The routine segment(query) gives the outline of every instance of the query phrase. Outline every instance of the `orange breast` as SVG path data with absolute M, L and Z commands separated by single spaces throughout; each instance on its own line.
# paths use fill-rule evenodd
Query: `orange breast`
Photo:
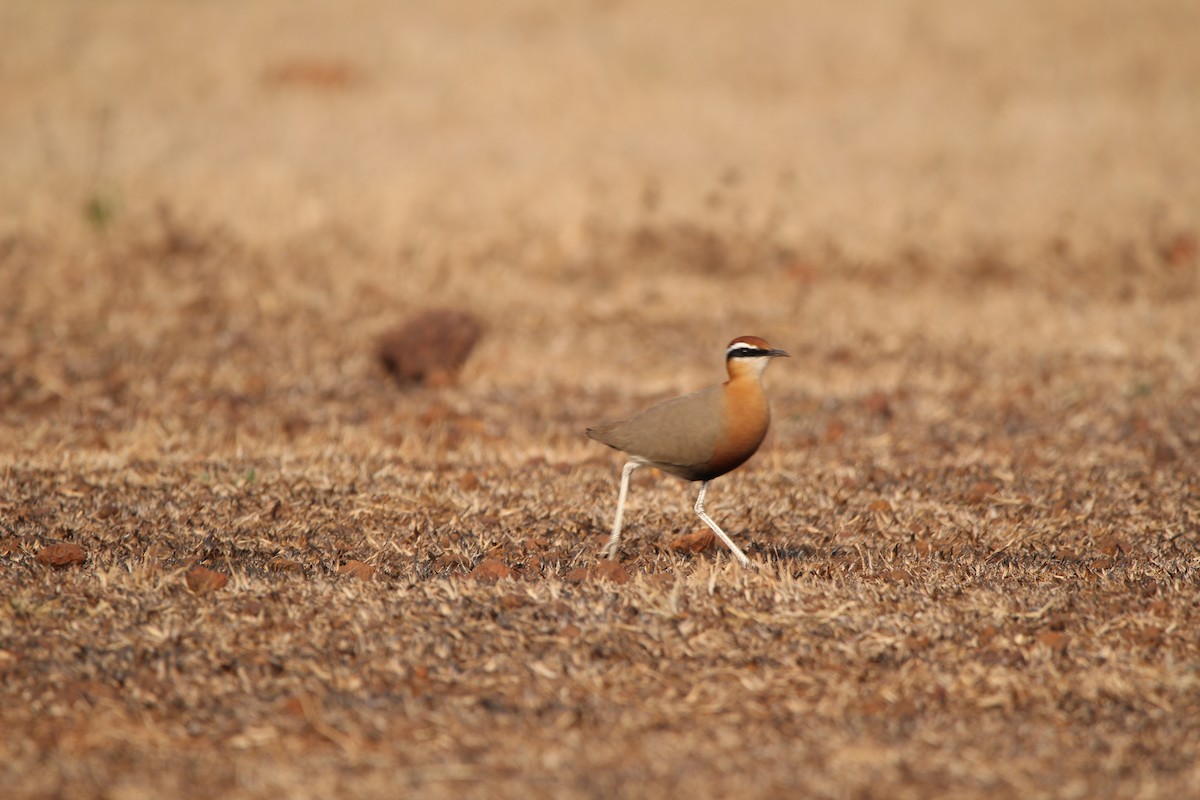
M 724 432 L 717 442 L 712 458 L 696 472 L 698 480 L 709 480 L 732 470 L 741 465 L 755 453 L 763 440 L 769 427 L 770 417 L 769 407 L 760 382 L 756 379 L 748 376 L 733 379 L 724 385 L 723 398 Z

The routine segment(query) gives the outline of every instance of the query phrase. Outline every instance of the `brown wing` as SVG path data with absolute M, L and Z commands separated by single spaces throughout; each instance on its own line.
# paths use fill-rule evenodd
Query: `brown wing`
M 586 431 L 590 437 L 617 449 L 638 457 L 663 470 L 693 480 L 690 468 L 705 464 L 712 458 L 719 438 L 722 395 L 722 386 L 715 387 L 660 403 L 628 419 L 603 424 Z

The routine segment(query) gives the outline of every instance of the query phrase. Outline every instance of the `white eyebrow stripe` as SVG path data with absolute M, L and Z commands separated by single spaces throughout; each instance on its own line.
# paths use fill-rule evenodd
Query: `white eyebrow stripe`
M 752 344 L 741 342 L 736 342 L 727 347 L 727 357 L 736 350 L 743 349 L 758 351 L 765 354 L 765 349 Z

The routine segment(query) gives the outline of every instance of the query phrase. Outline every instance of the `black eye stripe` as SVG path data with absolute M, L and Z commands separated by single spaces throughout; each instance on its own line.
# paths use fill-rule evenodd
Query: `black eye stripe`
M 759 357 L 766 355 L 766 350 L 760 348 L 746 347 L 739 347 L 729 350 L 726 358 L 736 358 Z

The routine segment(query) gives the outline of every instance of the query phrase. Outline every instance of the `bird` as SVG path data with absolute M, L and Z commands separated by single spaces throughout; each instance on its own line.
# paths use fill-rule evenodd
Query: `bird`
M 608 542 L 601 551 L 601 557 L 611 558 L 619 543 L 629 482 L 633 472 L 646 465 L 691 482 L 702 482 L 694 510 L 744 567 L 749 566 L 749 558 L 704 511 L 704 500 L 709 482 L 739 467 L 757 451 L 769 428 L 770 413 L 761 378 L 772 359 L 789 355 L 783 350 L 773 348 L 765 339 L 755 336 L 738 336 L 725 347 L 727 382 L 656 404 L 631 417 L 601 424 L 586 430 L 588 436 L 629 456 L 622 470 L 615 518 Z

